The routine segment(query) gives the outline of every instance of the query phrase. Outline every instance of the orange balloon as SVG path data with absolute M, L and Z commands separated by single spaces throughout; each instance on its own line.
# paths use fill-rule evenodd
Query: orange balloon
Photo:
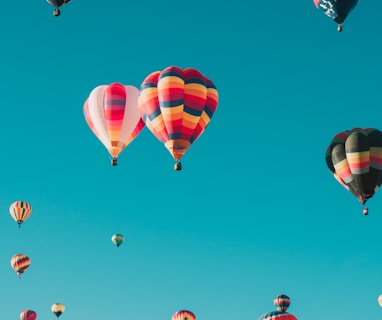
M 10 262 L 12 267 L 19 277 L 20 278 L 23 273 L 29 268 L 30 264 L 30 258 L 24 254 L 17 254 L 12 257 Z
M 10 206 L 9 210 L 12 217 L 18 224 L 19 228 L 21 224 L 22 223 L 28 219 L 32 212 L 32 209 L 29 203 L 25 201 L 14 201 Z
M 196 318 L 194 314 L 190 311 L 186 310 L 182 310 L 177 312 L 172 316 L 172 320 L 196 320 Z
M 161 71 L 157 71 L 150 74 L 146 77 L 141 86 L 141 90 L 138 102 L 138 107 L 142 117 L 147 127 L 157 139 L 163 143 L 176 162 L 175 170 L 181 170 L 180 160 L 194 142 L 201 136 L 208 125 L 217 107 L 218 101 L 218 92 L 212 81 L 197 70 L 192 68 L 188 68 L 182 69 L 175 66 L 171 66 Z

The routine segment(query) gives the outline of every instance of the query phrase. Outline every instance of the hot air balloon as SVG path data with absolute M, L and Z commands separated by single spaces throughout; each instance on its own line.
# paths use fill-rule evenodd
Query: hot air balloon
M 53 12 L 54 17 L 55 16 L 59 16 L 60 14 L 60 12 L 59 7 L 63 6 L 71 1 L 72 0 L 47 0 L 47 2 L 51 4 L 55 8 Z
M 176 162 L 174 166 L 174 170 L 181 170 L 182 166 L 180 161 L 182 157 L 193 143 L 200 137 L 209 123 L 217 107 L 218 101 L 218 92 L 211 80 L 201 74 L 198 70 L 191 68 L 181 69 L 175 66 L 171 66 L 161 71 L 157 71 L 152 73 L 146 77 L 141 86 L 141 93 L 139 99 L 139 108 L 142 117 L 146 125 L 156 138 L 164 144 Z
M 277 310 L 278 311 L 274 311 L 266 313 L 262 315 L 257 319 L 259 320 L 298 320 L 295 316 L 291 314 L 286 312 L 286 311 L 290 304 L 290 300 L 288 296 L 284 294 L 278 294 L 274 300 L 274 305 L 276 306 Z
M 378 299 L 378 303 L 380 306 L 381 308 L 382 306 L 382 295 L 379 295 Z
M 23 310 L 20 314 L 20 320 L 36 320 L 37 316 L 36 312 L 32 310 Z
M 114 244 L 115 244 L 117 248 L 124 242 L 124 236 L 121 234 L 114 234 L 111 239 Z
M 20 227 L 21 223 L 28 219 L 32 212 L 32 209 L 29 203 L 25 201 L 16 201 L 10 205 L 10 213 L 13 219 L 17 222 L 19 227 Z
M 12 267 L 19 277 L 20 278 L 22 273 L 23 273 L 29 268 L 30 264 L 30 258 L 24 254 L 15 254 L 11 259 L 11 265 Z
M 338 25 L 338 31 L 341 32 L 342 30 L 342 24 L 345 20 L 349 14 L 355 7 L 358 4 L 359 0 L 312 0 L 317 8 L 335 21 Z
M 194 314 L 190 311 L 184 310 L 182 310 L 177 312 L 172 316 L 172 320 L 196 320 L 196 318 Z
M 63 304 L 59 303 L 56 303 L 52 305 L 51 308 L 52 313 L 54 313 L 55 314 L 57 319 L 58 319 L 61 314 L 65 311 L 65 306 Z
M 283 312 L 286 311 L 290 304 L 290 300 L 288 296 L 284 294 L 278 294 L 274 300 L 274 304 L 276 307 L 277 311 Z
M 144 127 L 144 123 L 140 115 L 138 108 L 138 103 L 139 91 L 136 87 L 128 85 L 123 85 L 119 83 L 115 83 L 108 85 L 102 85 L 93 89 L 85 103 L 83 108 L 85 119 L 89 127 L 106 148 L 112 157 L 112 165 L 117 165 L 117 158 L 127 145 L 132 142 Z
M 326 151 L 326 162 L 329 169 L 335 178 L 343 187 L 349 191 L 364 205 L 363 212 L 364 216 L 368 214 L 368 209 L 366 205 L 367 200 L 373 196 L 378 189 L 382 182 L 382 132 L 374 128 L 355 128 L 348 131 L 344 131 L 337 134 L 332 140 Z

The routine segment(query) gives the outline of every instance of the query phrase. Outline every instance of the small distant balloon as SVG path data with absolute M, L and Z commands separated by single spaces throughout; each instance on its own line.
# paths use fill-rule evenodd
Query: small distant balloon
M 194 314 L 190 311 L 186 310 L 182 310 L 177 312 L 172 316 L 172 320 L 196 320 L 196 318 Z
M 31 310 L 23 310 L 20 314 L 20 320 L 35 320 L 37 319 L 37 315 L 35 311 Z
M 32 209 L 29 203 L 25 201 L 14 201 L 10 206 L 10 213 L 13 219 L 17 222 L 19 227 L 24 221 L 28 219 L 32 212 Z
M 59 303 L 56 303 L 52 305 L 51 308 L 52 313 L 54 313 L 54 315 L 55 313 L 57 320 L 59 316 L 63 313 L 64 313 L 65 309 L 65 306 L 63 304 Z
M 57 17 L 58 16 L 59 16 L 61 12 L 60 13 L 59 7 L 61 7 L 70 2 L 72 0 L 47 0 L 48 4 L 49 3 L 55 8 L 53 12 L 53 15 Z
M 278 294 L 274 300 L 274 304 L 276 307 L 278 311 L 285 312 L 289 306 L 290 304 L 290 299 L 287 295 L 283 294 Z
M 24 254 L 15 254 L 11 259 L 11 265 L 12 267 L 19 277 L 20 278 L 23 273 L 29 268 L 30 264 L 30 258 Z
M 295 316 L 291 314 L 286 312 L 286 311 L 290 304 L 290 299 L 287 295 L 283 294 L 278 294 L 274 300 L 274 305 L 276 306 L 277 310 L 278 311 L 273 311 L 265 313 L 258 318 L 258 320 L 298 320 Z
M 121 234 L 114 234 L 111 239 L 114 244 L 115 244 L 117 248 L 124 242 L 124 236 Z

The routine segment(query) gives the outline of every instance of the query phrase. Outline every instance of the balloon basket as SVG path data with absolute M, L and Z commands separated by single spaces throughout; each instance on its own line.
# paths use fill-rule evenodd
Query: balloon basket
M 182 169 L 182 165 L 180 161 L 178 163 L 177 161 L 174 165 L 174 170 L 177 171 L 181 171 Z

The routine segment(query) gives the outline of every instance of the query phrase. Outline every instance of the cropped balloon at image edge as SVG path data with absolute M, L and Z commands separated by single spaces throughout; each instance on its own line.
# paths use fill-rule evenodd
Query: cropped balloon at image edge
M 380 295 L 379 295 L 378 299 L 378 303 L 381 308 L 382 306 L 382 294 Z
M 56 17 L 60 15 L 61 13 L 60 9 L 58 9 L 71 1 L 72 0 L 48 0 L 46 1 L 54 7 L 53 15 Z
M 347 190 L 351 192 L 360 203 L 364 205 L 363 214 L 368 215 L 367 201 L 374 196 L 382 182 L 382 132 L 374 128 L 354 128 L 347 131 L 343 131 L 334 136 L 326 151 L 325 157 L 327 166 L 336 180 Z
M 177 312 L 172 316 L 171 320 L 196 320 L 196 318 L 193 312 L 186 310 L 181 310 Z
M 35 311 L 31 310 L 23 310 L 20 314 L 20 320 L 36 320 L 37 318 L 37 313 Z
M 350 13 L 356 6 L 360 0 L 313 0 L 314 5 L 321 11 L 326 15 L 331 18 L 339 25 L 337 29 L 340 33 L 343 29 L 342 24 Z

